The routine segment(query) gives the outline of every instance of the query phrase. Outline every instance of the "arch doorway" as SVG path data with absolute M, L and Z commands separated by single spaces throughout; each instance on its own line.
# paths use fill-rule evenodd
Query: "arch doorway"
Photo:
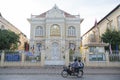
M 59 44 L 57 42 L 53 42 L 55 43 L 52 43 L 51 54 L 51 59 L 54 60 L 59 60 L 60 58 L 60 53 Z
M 60 50 L 60 46 L 57 42 L 53 42 L 51 45 L 50 56 L 52 57 L 48 60 L 46 60 L 45 64 L 48 65 L 64 65 L 65 63 L 62 59 L 61 61 L 61 57 L 60 54 L 61 54 Z

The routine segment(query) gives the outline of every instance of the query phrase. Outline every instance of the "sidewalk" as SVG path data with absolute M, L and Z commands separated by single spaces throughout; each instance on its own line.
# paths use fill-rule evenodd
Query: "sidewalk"
M 0 75 L 16 75 L 14 74 L 22 75 L 27 74 L 25 75 L 30 75 L 45 74 L 60 74 L 62 70 L 62 66 L 60 67 L 54 66 L 56 67 L 52 66 L 54 67 L 32 67 L 22 68 L 18 67 L 20 68 L 16 67 L 2 68 L 0 68 Z M 84 75 L 120 75 L 120 68 L 93 68 L 88 67 L 84 68 Z

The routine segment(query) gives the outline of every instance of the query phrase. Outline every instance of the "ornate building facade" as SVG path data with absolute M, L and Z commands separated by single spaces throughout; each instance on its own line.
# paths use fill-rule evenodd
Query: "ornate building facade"
M 43 13 L 39 15 L 31 15 L 31 18 L 27 20 L 29 21 L 31 26 L 30 29 L 30 48 L 31 50 L 35 55 L 39 55 L 41 52 L 41 50 L 45 50 L 45 59 L 47 65 L 47 61 L 50 64 L 62 64 L 64 63 L 65 51 L 71 48 L 77 50 L 80 46 L 80 40 L 81 36 L 80 25 L 83 20 L 82 18 L 81 20 L 79 15 L 72 15 L 60 9 L 55 5 L 54 7 L 46 12 Z

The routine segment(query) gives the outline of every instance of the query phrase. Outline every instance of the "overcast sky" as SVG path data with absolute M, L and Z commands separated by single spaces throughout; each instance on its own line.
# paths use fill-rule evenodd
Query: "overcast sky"
M 111 11 L 119 4 L 120 4 L 120 0 L 0 0 L 0 11 L 2 15 L 5 19 L 11 23 L 25 34 L 26 34 L 29 39 L 30 37 L 30 25 L 28 21 L 26 19 L 31 17 L 31 14 L 36 15 L 38 15 L 49 10 L 50 9 L 56 4 L 58 7 L 60 9 L 73 15 L 77 15 L 79 14 L 81 18 L 84 18 L 84 20 L 81 25 L 81 33 L 83 34 L 90 29 L 94 24 L 96 18 L 98 22 L 100 20 L 105 16 Z

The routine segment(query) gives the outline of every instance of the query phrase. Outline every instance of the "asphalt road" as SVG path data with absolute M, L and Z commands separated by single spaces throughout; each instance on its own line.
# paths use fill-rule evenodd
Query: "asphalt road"
M 22 74 L 24 75 L 20 74 L 22 75 L 0 75 L 0 80 L 120 80 L 120 75 L 85 75 L 81 78 L 77 78 L 76 76 L 68 76 L 67 78 L 63 78 L 61 75 L 55 74 L 56 75 L 52 74 L 51 75 L 49 74 L 41 74 L 35 75 L 37 74 L 33 75 L 26 75 Z
M 48 68 L 44 67 L 46 68 L 0 68 L 0 80 L 120 80 L 120 68 L 85 68 L 84 71 L 84 76 L 82 78 L 78 78 L 75 76 L 68 76 L 67 78 L 63 78 L 60 74 L 62 70 L 62 68 L 60 67 L 46 67 Z

